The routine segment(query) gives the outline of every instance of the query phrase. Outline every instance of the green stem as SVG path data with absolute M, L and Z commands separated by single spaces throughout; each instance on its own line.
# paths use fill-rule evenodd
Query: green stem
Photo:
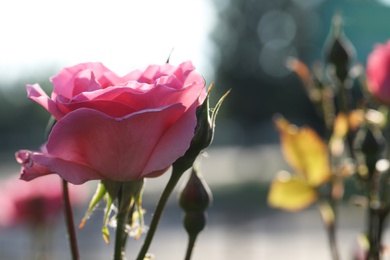
M 118 193 L 118 211 L 116 219 L 117 223 L 116 230 L 115 242 L 114 251 L 114 260 L 122 260 L 126 259 L 125 254 L 126 245 L 128 234 L 126 230 L 126 226 L 128 222 L 128 218 L 130 213 L 130 209 L 133 204 L 133 202 L 129 202 L 126 198 L 123 197 L 124 193 L 123 192 L 123 187 L 122 185 Z
M 369 223 L 368 238 L 370 246 L 369 247 L 368 258 L 366 259 L 373 260 L 379 260 L 380 258 L 380 251 L 381 247 L 380 238 L 380 229 L 381 229 L 380 225 L 381 225 L 378 213 L 378 210 L 372 209 L 370 207 L 369 212 Z
M 185 260 L 190 260 L 192 255 L 193 249 L 194 248 L 197 236 L 198 235 L 190 235 L 189 237 L 187 249 L 186 253 Z
M 339 258 L 339 254 L 336 240 L 335 225 L 329 225 L 331 226 L 327 227 L 329 243 L 332 256 L 332 259 L 334 260 L 338 260 Z
M 63 197 L 65 210 L 64 209 L 66 225 L 67 226 L 68 238 L 70 244 L 70 248 L 72 257 L 73 260 L 79 260 L 79 256 L 75 228 L 73 217 L 72 209 L 71 207 L 68 188 L 68 182 L 64 180 L 62 180 L 63 193 Z
M 179 180 L 182 175 L 183 172 L 178 171 L 174 166 L 173 170 L 170 178 L 161 196 L 156 208 L 147 234 L 143 244 L 136 259 L 139 260 L 144 260 L 144 258 L 149 248 L 152 241 L 161 217 L 162 213 L 169 198 L 172 192 Z
M 123 213 L 119 213 L 117 217 L 117 224 L 115 241 L 114 254 L 114 260 L 121 260 L 125 259 L 125 250 L 126 246 L 127 234 L 126 230 L 127 215 Z

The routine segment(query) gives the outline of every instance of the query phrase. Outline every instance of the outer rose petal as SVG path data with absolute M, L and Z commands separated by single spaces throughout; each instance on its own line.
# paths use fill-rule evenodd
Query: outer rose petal
M 194 135 L 194 131 L 184 131 L 190 129 L 195 129 L 197 124 L 196 114 L 196 110 L 198 106 L 197 102 L 195 102 L 178 121 L 163 134 L 150 157 L 148 163 L 145 167 L 142 173 L 142 177 L 147 175 L 156 169 L 160 169 L 162 167 L 161 162 L 170 161 L 174 162 L 178 157 L 174 157 L 174 155 L 182 153 L 183 146 L 190 140 L 191 141 Z M 182 142 L 182 144 L 175 144 L 175 143 Z M 189 147 L 183 151 L 186 152 Z
M 132 181 L 143 177 L 147 177 L 150 172 L 157 176 L 167 169 L 174 161 L 185 153 L 189 146 L 193 136 L 196 123 L 195 113 L 182 114 L 186 108 L 179 104 L 175 104 L 164 108 L 143 111 L 118 119 L 112 118 L 101 112 L 86 108 L 81 108 L 66 115 L 53 128 L 46 147 L 53 160 L 39 158 L 40 163 L 47 165 L 64 179 L 75 184 L 75 179 L 82 178 L 85 182 L 87 178 L 74 175 L 83 174 L 81 170 L 77 173 L 64 168 L 63 162 L 69 162 L 92 169 L 105 178 L 117 181 Z M 161 151 L 170 144 L 169 150 Z M 155 158 L 157 153 L 162 158 Z M 153 158 L 154 162 L 149 162 Z
M 28 98 L 34 101 L 42 106 L 52 114 L 57 120 L 61 119 L 64 115 L 64 113 L 60 111 L 54 101 L 50 99 L 47 95 L 38 84 L 33 84 L 35 85 L 27 85 L 26 89 L 27 89 Z
M 24 180 L 28 181 L 34 179 L 34 178 L 54 173 L 50 170 L 50 168 L 49 167 L 36 163 L 33 158 L 35 153 L 36 154 L 38 153 L 26 150 L 19 150 L 15 155 L 16 159 L 18 163 L 22 164 L 21 173 L 21 179 Z
M 104 179 L 101 175 L 92 169 L 84 165 L 81 165 L 71 161 L 66 161 L 60 158 L 57 158 L 45 153 L 36 152 L 25 150 L 21 150 L 16 153 L 16 158 L 19 163 L 23 164 L 21 171 L 21 175 L 20 179 L 27 181 L 29 181 L 42 176 L 57 173 L 58 169 L 60 169 L 63 171 L 68 171 L 73 173 L 70 180 L 67 180 L 74 184 L 81 184 L 89 180 L 100 179 Z

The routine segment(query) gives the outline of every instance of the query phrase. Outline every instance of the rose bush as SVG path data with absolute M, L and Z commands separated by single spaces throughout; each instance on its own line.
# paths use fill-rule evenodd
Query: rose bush
M 368 57 L 366 69 L 367 81 L 367 85 L 368 89 L 373 96 L 374 97 L 383 104 L 390 105 L 390 41 L 383 45 L 381 44 L 376 45 L 373 51 Z
M 17 161 L 22 164 L 21 179 L 30 180 L 40 176 L 55 173 L 71 183 L 79 184 L 96 179 L 109 179 L 115 181 L 133 181 L 141 178 L 158 176 L 165 172 L 175 160 L 183 155 L 189 147 L 197 124 L 196 110 L 206 97 L 206 90 L 202 76 L 195 71 L 191 62 L 185 62 L 176 67 L 170 64 L 152 65 L 143 71 L 136 70 L 122 77 L 118 76 L 100 63 L 85 63 L 62 69 L 59 74 L 51 79 L 54 86 L 50 99 L 38 84 L 27 86 L 28 97 L 49 111 L 57 121 L 41 151 L 20 150 L 16 154 Z

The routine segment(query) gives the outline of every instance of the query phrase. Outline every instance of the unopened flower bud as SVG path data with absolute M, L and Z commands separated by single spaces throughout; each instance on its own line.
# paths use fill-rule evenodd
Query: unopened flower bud
M 338 15 L 333 16 L 331 32 L 328 37 L 327 43 L 325 47 L 326 58 L 329 63 L 334 65 L 336 70 L 336 74 L 339 79 L 343 82 L 346 78 L 348 74 L 349 69 L 349 65 L 354 55 L 355 51 L 353 46 L 351 42 L 347 38 L 344 33 L 342 29 L 342 18 Z
M 205 211 L 208 207 L 212 198 L 211 199 L 211 194 L 210 190 L 208 186 L 197 173 L 195 168 L 193 168 L 189 179 L 186 185 L 182 191 L 180 196 L 179 203 L 185 212 L 201 212 Z
M 356 136 L 355 143 L 355 148 L 364 158 L 365 163 L 369 173 L 373 173 L 375 169 L 375 166 L 378 160 L 382 159 L 382 153 L 385 146 L 385 142 L 384 138 L 379 130 L 375 129 L 365 128 L 361 128 L 358 132 Z
M 200 233 L 204 228 L 206 224 L 206 218 L 207 214 L 204 212 L 187 212 L 184 217 L 183 224 L 188 234 L 195 234 L 193 235 Z
M 211 194 L 210 190 L 205 182 L 199 177 L 195 168 L 192 169 L 191 175 L 186 185 L 182 191 L 180 196 L 179 203 L 185 212 L 183 222 L 185 228 L 189 236 L 196 237 L 198 233 L 202 231 L 206 224 L 206 217 L 207 215 L 205 211 L 208 207 L 210 203 L 211 199 Z

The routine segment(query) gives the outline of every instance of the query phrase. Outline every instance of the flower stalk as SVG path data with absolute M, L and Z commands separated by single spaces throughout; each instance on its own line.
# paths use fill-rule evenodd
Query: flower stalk
M 171 194 L 183 173 L 179 168 L 173 167 L 171 176 L 161 196 L 157 205 L 147 233 L 146 237 L 142 246 L 136 259 L 139 260 L 144 260 L 146 254 L 150 246 L 157 228 L 164 209 L 167 202 Z
M 68 237 L 72 259 L 73 260 L 78 260 L 80 259 L 78 250 L 77 239 L 75 229 L 73 214 L 70 202 L 68 186 L 68 182 L 64 180 L 62 180 L 63 193 L 64 207 L 65 218 L 67 229 Z
M 125 253 L 126 243 L 128 235 L 126 228 L 127 221 L 130 209 L 128 208 L 125 210 L 119 210 L 117 215 L 115 243 L 114 250 L 114 260 L 122 260 L 126 259 L 125 257 Z M 118 197 L 118 208 L 122 208 L 127 206 L 125 204 L 126 202 L 122 199 L 121 192 L 120 190 Z

